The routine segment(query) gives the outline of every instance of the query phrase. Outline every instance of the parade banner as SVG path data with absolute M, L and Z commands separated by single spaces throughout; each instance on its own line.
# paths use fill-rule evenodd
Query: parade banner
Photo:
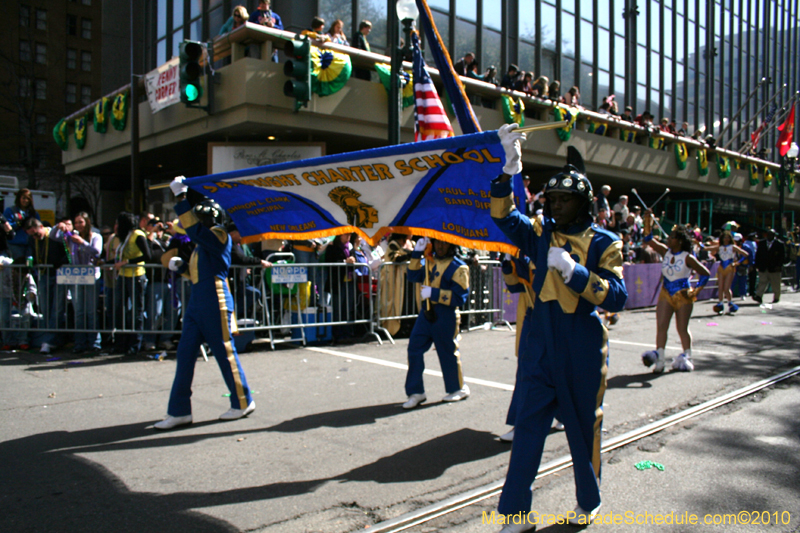
M 496 131 L 491 131 L 437 140 L 405 144 L 209 175 L 186 180 L 188 186 L 217 201 L 233 218 L 245 242 L 254 242 L 263 239 L 281 239 L 300 240 L 356 232 L 375 246 L 385 234 L 402 228 L 413 234 L 437 238 L 468 247 L 513 253 L 516 249 L 502 234 L 490 217 L 490 181 L 502 173 L 505 154 Z M 515 197 L 523 194 L 521 179 L 516 175 L 514 182 Z

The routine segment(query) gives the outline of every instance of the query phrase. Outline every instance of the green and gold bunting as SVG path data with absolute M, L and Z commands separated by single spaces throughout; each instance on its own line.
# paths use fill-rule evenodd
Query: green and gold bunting
M 708 166 L 707 152 L 706 149 L 697 149 L 697 163 L 698 171 L 701 176 L 707 175 L 709 171 Z
M 679 170 L 683 170 L 687 167 L 688 155 L 688 151 L 684 143 L 676 143 L 674 146 L 674 151 L 677 165 Z
M 504 120 L 506 124 L 517 123 L 521 128 L 525 123 L 525 115 L 524 117 L 525 105 L 521 98 L 514 99 L 512 96 L 503 94 L 501 98 L 503 111 Z
M 608 125 L 604 123 L 600 122 L 596 122 L 590 119 L 588 121 L 589 125 L 588 128 L 588 132 L 604 136 L 608 130 Z
M 754 186 L 758 185 L 759 181 L 759 170 L 757 164 L 750 163 L 748 164 L 749 182 L 750 186 Z
M 635 140 L 636 135 L 636 131 L 634 130 L 620 129 L 620 139 L 626 142 L 633 143 Z
M 111 124 L 113 128 L 119 131 L 125 130 L 129 108 L 129 91 L 125 91 L 118 94 L 114 97 L 112 105 Z
M 104 97 L 95 103 L 93 116 L 94 114 L 93 123 L 94 131 L 98 133 L 106 133 L 109 120 L 110 100 L 106 97 Z
M 763 178 L 764 184 L 764 188 L 767 188 L 771 186 L 773 180 L 773 176 L 771 171 L 769 167 L 765 167 L 764 169 Z
M 796 177 L 795 173 L 791 173 L 789 174 L 788 175 L 786 184 L 789 193 L 793 193 L 795 188 L 796 178 Z
M 716 159 L 718 174 L 719 178 L 724 179 L 729 177 L 731 173 L 731 168 L 730 159 L 717 154 Z
M 567 108 L 556 106 L 554 109 L 555 121 L 557 122 L 565 120 L 568 120 L 568 124 L 562 128 L 558 128 L 556 131 L 560 140 L 566 142 L 571 138 L 571 133 L 577 119 L 579 111 L 575 108 Z
M 663 149 L 665 145 L 665 141 L 662 137 L 650 136 L 648 139 L 648 146 L 653 149 L 659 150 Z
M 737 170 L 741 170 L 745 167 L 742 166 L 744 165 L 743 161 L 737 158 L 733 158 L 733 167 Z
M 349 55 L 331 50 L 324 50 L 312 45 L 311 50 L 312 73 L 311 78 L 312 92 L 321 96 L 327 96 L 335 93 L 342 89 L 349 79 L 352 71 L 352 67 Z
M 56 125 L 53 130 L 53 134 L 55 141 L 62 150 L 65 151 L 68 149 L 68 140 L 67 123 L 65 119 L 61 119 Z
M 78 149 L 83 149 L 85 145 L 86 141 L 87 133 L 87 118 L 85 114 L 83 116 L 75 120 L 74 137 L 75 137 L 76 145 Z
M 402 106 L 405 108 L 414 105 L 415 97 L 413 87 L 413 76 L 411 70 L 404 70 L 399 74 L 401 85 L 402 97 L 403 101 Z M 375 63 L 375 69 L 381 82 L 388 94 L 390 91 L 391 69 L 390 65 L 382 63 Z

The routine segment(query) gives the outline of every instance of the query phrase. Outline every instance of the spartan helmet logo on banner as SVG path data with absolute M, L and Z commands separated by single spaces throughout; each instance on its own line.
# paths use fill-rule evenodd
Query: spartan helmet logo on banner
M 330 191 L 328 195 L 330 199 L 342 208 L 346 215 L 348 224 L 360 228 L 372 228 L 374 224 L 378 222 L 378 211 L 372 206 L 364 203 L 357 199 L 362 195 L 360 193 L 346 186 L 339 186 Z

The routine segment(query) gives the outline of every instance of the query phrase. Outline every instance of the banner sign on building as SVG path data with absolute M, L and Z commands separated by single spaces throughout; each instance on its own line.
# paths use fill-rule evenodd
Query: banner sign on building
M 145 75 L 145 85 L 151 109 L 154 114 L 167 107 L 180 102 L 179 77 L 179 58 L 175 57 L 161 66 Z
M 490 181 L 502 173 L 505 154 L 496 131 L 492 131 L 430 141 L 405 144 L 209 175 L 186 180 L 187 185 L 218 202 L 233 217 L 245 243 L 264 239 L 287 239 L 298 240 L 356 232 L 375 246 L 386 233 L 400 231 L 441 239 L 471 248 L 512 252 L 516 250 L 496 226 L 490 217 Z M 514 181 L 515 196 L 524 198 L 521 180 L 518 175 Z
M 296 143 L 290 144 L 266 143 L 209 143 L 209 158 L 208 171 L 211 175 L 229 171 L 247 169 L 320 157 L 324 155 L 325 143 Z

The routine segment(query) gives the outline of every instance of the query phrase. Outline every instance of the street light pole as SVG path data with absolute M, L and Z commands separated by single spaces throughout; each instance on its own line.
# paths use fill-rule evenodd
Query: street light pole
M 402 110 L 402 95 L 400 77 L 403 62 L 410 53 L 410 36 L 414 21 L 419 14 L 415 0 L 398 0 L 396 6 L 396 18 L 394 13 L 389 13 L 389 36 L 391 60 L 388 123 L 388 144 L 393 145 L 400 144 L 400 137 Z M 403 48 L 399 46 L 399 28 L 398 21 L 402 21 L 405 39 Z
M 792 142 L 788 151 L 782 159 L 779 175 L 779 180 L 778 184 L 779 188 L 779 236 L 785 239 L 784 212 L 785 204 L 784 193 L 786 182 L 789 176 L 794 170 L 795 164 L 800 148 L 796 143 Z

